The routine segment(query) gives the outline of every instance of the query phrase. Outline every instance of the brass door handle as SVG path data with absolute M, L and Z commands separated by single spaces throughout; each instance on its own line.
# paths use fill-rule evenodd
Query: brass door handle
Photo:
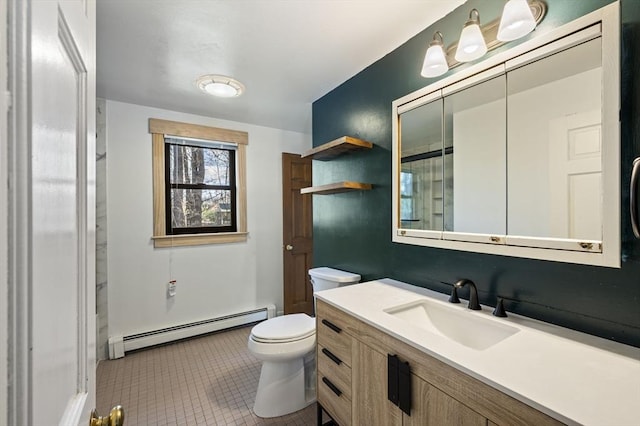
M 90 421 L 90 426 L 124 426 L 124 411 L 122 406 L 118 405 L 110 410 L 109 416 L 102 417 L 97 415 L 97 413 L 95 409 L 92 411 Z
M 286 250 L 288 251 L 292 251 L 294 247 L 291 245 L 287 244 L 285 247 Z

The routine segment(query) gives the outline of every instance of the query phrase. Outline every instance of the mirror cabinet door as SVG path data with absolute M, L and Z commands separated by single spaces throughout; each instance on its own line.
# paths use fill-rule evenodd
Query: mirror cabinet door
M 394 101 L 394 208 L 393 241 L 439 248 L 620 268 L 621 214 L 620 96 L 620 11 L 618 2 L 613 3 L 552 31 L 533 38 Z
M 561 239 L 602 240 L 602 140 L 601 136 L 602 98 L 602 65 L 601 38 L 596 38 L 507 72 L 508 166 L 508 235 Z
M 444 101 L 444 137 L 445 153 L 444 184 L 445 231 L 499 235 L 506 235 L 506 117 L 505 113 L 506 83 L 504 73 L 487 81 L 482 82 L 445 96 Z
M 401 113 L 399 118 L 401 139 L 400 146 L 400 187 L 399 192 L 400 228 L 407 229 L 442 231 L 443 227 L 443 215 L 442 120 L 442 98 Z

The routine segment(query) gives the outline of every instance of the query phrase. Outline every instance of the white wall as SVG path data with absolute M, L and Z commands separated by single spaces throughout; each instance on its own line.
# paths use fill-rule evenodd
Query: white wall
M 283 300 L 282 227 L 282 179 L 281 152 L 301 153 L 311 147 L 311 135 L 111 101 L 107 101 L 107 210 L 108 232 L 108 307 L 109 335 L 127 335 L 238 312 L 274 303 L 281 311 Z M 245 131 L 249 133 L 247 156 L 247 208 L 249 237 L 247 242 L 241 243 L 162 249 L 154 249 L 151 239 L 153 226 L 151 136 L 148 132 L 148 118 L 165 119 Z M 167 281 L 177 279 L 177 295 L 173 298 L 167 299 Z

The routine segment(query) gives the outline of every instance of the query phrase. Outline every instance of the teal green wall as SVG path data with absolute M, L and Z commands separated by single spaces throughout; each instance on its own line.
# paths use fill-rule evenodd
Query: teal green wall
M 633 239 L 628 214 L 629 192 L 628 188 L 631 160 L 640 153 L 640 0 L 622 0 L 622 59 L 623 63 L 622 114 L 622 228 L 623 232 L 622 265 L 620 269 L 604 268 L 419 247 L 391 242 L 391 145 L 391 101 L 434 82 L 419 75 L 426 47 L 436 29 L 444 33 L 446 45 L 456 40 L 471 7 L 479 8 L 484 23 L 493 20 L 500 12 L 505 0 L 469 0 L 467 3 L 313 103 L 313 145 L 317 146 L 343 135 L 359 137 L 375 144 L 374 150 L 343 156 L 330 162 L 314 161 L 314 184 L 350 180 L 373 183 L 374 190 L 314 197 L 314 265 L 334 267 L 362 274 L 364 280 L 389 277 L 442 292 L 449 292 L 449 287 L 440 283 L 468 277 L 476 282 L 482 304 L 494 305 L 497 295 L 513 299 L 505 304 L 507 310 L 640 347 L 640 240 Z M 537 33 L 561 25 L 612 2 L 608 0 L 547 0 L 548 12 Z M 513 46 L 514 42 L 495 50 L 492 54 Z

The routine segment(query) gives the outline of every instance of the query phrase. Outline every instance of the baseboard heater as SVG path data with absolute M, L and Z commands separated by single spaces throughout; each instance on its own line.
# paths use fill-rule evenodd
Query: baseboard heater
M 113 336 L 109 338 L 109 358 L 114 359 L 123 357 L 125 352 L 165 343 L 212 332 L 252 323 L 274 317 L 276 314 L 276 309 L 274 305 L 268 305 L 265 307 L 253 310 L 194 322 L 136 334 L 125 336 Z

